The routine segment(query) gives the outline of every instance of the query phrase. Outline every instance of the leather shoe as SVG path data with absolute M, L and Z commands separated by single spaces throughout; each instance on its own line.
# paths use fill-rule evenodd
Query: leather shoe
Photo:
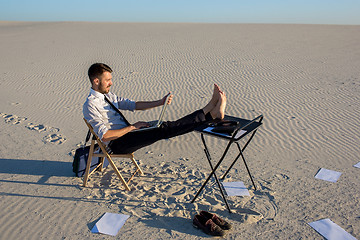
M 210 219 L 217 225 L 222 229 L 225 230 L 230 230 L 232 227 L 232 225 L 226 221 L 222 219 L 216 215 L 212 213 L 206 211 L 202 211 L 201 210 L 200 215 L 207 219 Z
M 194 227 L 202 229 L 204 232 L 210 235 L 215 236 L 223 236 L 225 235 L 225 231 L 217 225 L 210 219 L 208 219 L 201 215 L 195 215 L 193 222 Z

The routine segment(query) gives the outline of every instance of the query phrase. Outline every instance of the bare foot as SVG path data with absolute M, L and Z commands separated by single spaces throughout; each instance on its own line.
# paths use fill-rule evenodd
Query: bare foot
M 217 84 L 214 84 L 214 86 L 212 98 L 210 101 L 210 104 L 214 107 L 216 106 L 218 102 L 221 97 L 222 96 L 220 96 L 222 92 Z
M 215 108 L 219 101 L 221 97 L 222 92 L 217 84 L 214 84 L 213 94 L 211 100 L 209 102 L 203 109 L 205 113 L 205 114 L 209 112 L 213 109 Z
M 220 103 L 220 108 L 219 110 L 220 114 L 220 118 L 223 119 L 224 119 L 225 115 L 225 112 L 227 100 L 225 93 L 221 92 L 221 100 L 219 101 Z
M 220 94 L 220 98 L 216 106 L 210 112 L 210 113 L 214 120 L 215 119 L 223 119 L 225 115 L 226 101 L 226 97 L 225 93 L 221 92 Z

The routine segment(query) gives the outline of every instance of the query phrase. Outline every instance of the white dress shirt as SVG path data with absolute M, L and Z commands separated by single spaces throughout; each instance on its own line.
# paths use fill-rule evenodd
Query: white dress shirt
M 99 138 L 102 139 L 105 133 L 109 130 L 120 129 L 126 127 L 127 125 L 121 116 L 105 100 L 104 94 L 96 91 L 91 88 L 90 93 L 85 102 L 83 106 L 83 113 L 84 117 L 94 129 Z M 106 96 L 113 104 L 121 110 L 127 110 L 134 111 L 136 106 L 136 102 L 125 98 L 119 97 L 114 94 L 109 92 Z M 108 141 L 103 143 L 108 144 Z

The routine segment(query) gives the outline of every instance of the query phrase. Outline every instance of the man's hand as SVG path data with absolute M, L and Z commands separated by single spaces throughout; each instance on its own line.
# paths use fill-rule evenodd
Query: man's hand
M 137 122 L 132 125 L 134 127 L 136 128 L 134 129 L 146 128 L 144 127 L 149 127 L 149 124 L 147 122 L 139 121 L 141 122 Z
M 165 97 L 163 97 L 162 101 L 162 105 L 164 105 L 167 98 L 169 96 L 167 103 L 167 104 L 171 104 L 173 97 L 173 96 L 170 91 Z

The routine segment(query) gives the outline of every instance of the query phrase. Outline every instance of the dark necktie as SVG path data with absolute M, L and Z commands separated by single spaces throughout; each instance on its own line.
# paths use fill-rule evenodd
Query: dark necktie
M 131 125 L 126 119 L 122 113 L 121 113 L 119 109 L 114 106 L 112 102 L 111 104 L 111 102 L 104 94 L 105 101 L 109 103 L 112 108 L 117 112 L 118 112 L 123 119 L 124 121 L 128 126 Z

